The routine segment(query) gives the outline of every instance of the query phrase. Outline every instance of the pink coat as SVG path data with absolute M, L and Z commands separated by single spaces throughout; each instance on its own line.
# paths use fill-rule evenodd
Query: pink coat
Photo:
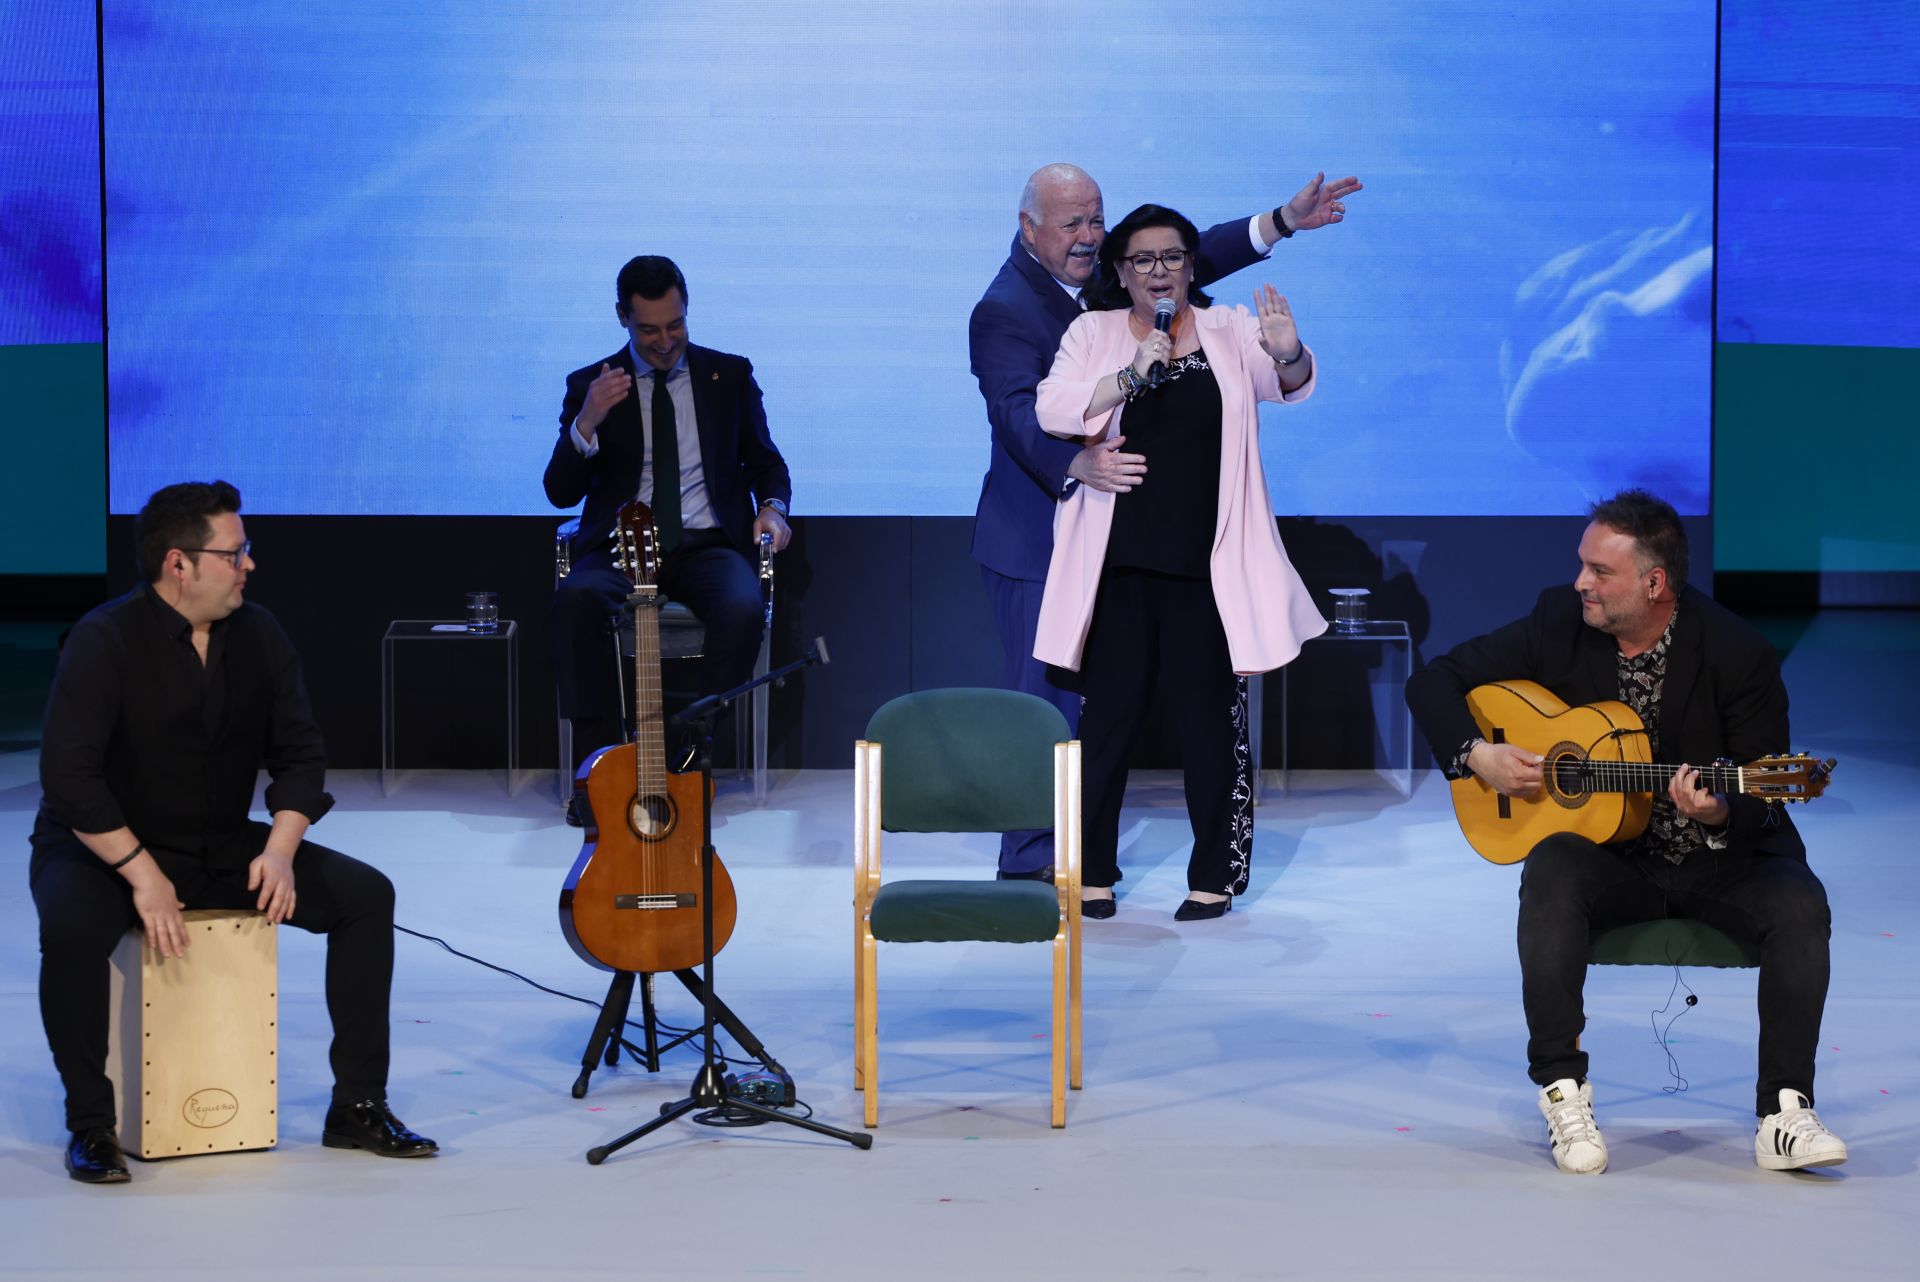
M 1219 385 L 1222 402 L 1222 460 L 1215 539 L 1210 560 L 1211 582 L 1236 674 L 1266 673 L 1293 660 L 1304 641 L 1325 632 L 1327 625 L 1289 561 L 1275 525 L 1259 451 L 1257 401 L 1294 403 L 1310 395 L 1317 382 L 1317 359 L 1307 384 L 1284 395 L 1272 361 L 1258 345 L 1259 323 L 1244 306 L 1193 309 L 1200 343 Z M 1081 485 L 1059 505 L 1054 521 L 1054 544 L 1038 623 L 1035 658 L 1063 668 L 1077 671 L 1090 625 L 1117 496 Z M 1093 442 L 1123 432 L 1124 405 L 1089 420 L 1083 417 L 1095 383 L 1133 360 L 1138 344 L 1129 331 L 1126 310 L 1084 313 L 1067 331 L 1048 377 L 1039 384 L 1036 409 L 1039 423 L 1050 434 Z

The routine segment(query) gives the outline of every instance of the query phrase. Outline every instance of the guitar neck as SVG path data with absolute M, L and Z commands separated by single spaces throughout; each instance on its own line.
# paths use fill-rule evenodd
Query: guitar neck
M 1573 772 L 1578 781 L 1579 790 L 1589 792 L 1664 793 L 1681 766 L 1671 764 L 1599 761 L 1587 759 L 1570 759 L 1555 763 L 1554 769 L 1562 774 Z M 1706 790 L 1719 793 L 1739 793 L 1747 791 L 1742 767 L 1729 765 L 1697 766 L 1701 784 Z
M 634 602 L 634 731 L 637 795 L 643 797 L 664 795 L 666 788 L 666 762 L 663 703 L 660 668 L 661 653 L 659 609 L 661 602 L 656 590 L 649 585 L 636 592 Z

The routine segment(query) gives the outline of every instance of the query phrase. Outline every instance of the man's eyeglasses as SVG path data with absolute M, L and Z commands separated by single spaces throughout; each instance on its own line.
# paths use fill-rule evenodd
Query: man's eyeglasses
M 1183 270 L 1189 256 L 1185 250 L 1171 250 L 1160 254 L 1141 253 L 1130 256 L 1126 260 L 1136 274 L 1144 276 L 1151 273 L 1156 263 L 1162 264 L 1171 273 Z
M 238 560 L 250 557 L 251 549 L 251 541 L 247 540 L 238 549 L 225 549 L 204 547 L 196 548 L 184 548 L 178 549 L 184 553 L 209 553 L 227 558 L 237 568 Z

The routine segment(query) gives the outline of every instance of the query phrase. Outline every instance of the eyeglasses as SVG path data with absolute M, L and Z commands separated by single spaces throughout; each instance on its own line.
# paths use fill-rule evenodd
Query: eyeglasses
M 198 548 L 180 548 L 180 552 L 192 554 L 199 553 L 209 553 L 227 558 L 237 568 L 238 560 L 250 557 L 251 549 L 251 541 L 247 540 L 238 549 L 226 549 L 202 547 Z
M 1151 273 L 1156 263 L 1163 265 L 1169 273 L 1182 271 L 1189 256 L 1185 250 L 1171 250 L 1160 254 L 1142 253 L 1129 256 L 1126 260 L 1136 274 L 1144 276 Z

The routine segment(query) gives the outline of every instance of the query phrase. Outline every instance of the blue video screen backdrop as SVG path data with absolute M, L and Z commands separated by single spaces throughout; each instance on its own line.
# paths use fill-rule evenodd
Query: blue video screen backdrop
M 0 575 L 77 575 L 98 573 L 105 565 L 106 460 L 103 344 L 102 222 L 98 54 L 94 5 L 70 0 L 11 0 L 0 4 L 0 434 L 6 466 L 0 469 Z
M 1719 340 L 1732 343 L 1902 348 L 1920 347 L 1920 150 L 1913 145 L 1920 119 L 1920 6 L 1888 0 L 1838 7 L 1822 0 L 1743 0 L 1728 8 L 1723 29 L 1721 123 Z
M 91 5 L 68 3 L 23 3 L 0 6 L 0 346 L 97 343 L 101 342 L 101 222 L 98 87 L 94 13 Z
M 634 253 L 669 254 L 688 274 L 692 340 L 752 358 L 803 515 L 971 514 L 987 459 L 989 429 L 967 355 L 967 313 L 1006 255 L 1024 177 L 1053 160 L 1083 164 L 1103 185 L 1109 222 L 1147 199 L 1178 207 L 1202 226 L 1274 207 L 1317 170 L 1364 179 L 1346 225 L 1299 235 L 1212 292 L 1226 306 L 1269 280 L 1286 293 L 1321 362 L 1317 396 L 1265 417 L 1263 449 L 1277 511 L 1316 514 L 1561 514 L 1626 483 L 1655 483 L 1687 513 L 1707 510 L 1709 471 L 1715 5 L 1709 0 L 1568 0 L 1554 5 L 1154 3 L 708 3 L 584 6 L 549 0 L 420 0 L 404 5 L 291 6 L 259 0 L 104 3 L 113 510 L 133 511 L 153 488 L 189 474 L 234 480 L 254 513 L 538 514 L 565 373 L 619 348 L 612 279 Z

